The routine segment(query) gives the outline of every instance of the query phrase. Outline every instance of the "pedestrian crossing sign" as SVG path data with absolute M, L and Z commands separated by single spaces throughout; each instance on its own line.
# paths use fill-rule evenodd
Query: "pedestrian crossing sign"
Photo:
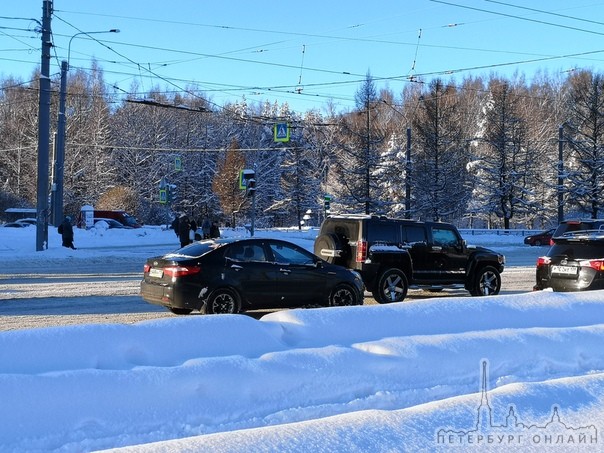
M 288 142 L 290 138 L 290 127 L 288 123 L 276 123 L 274 126 L 274 142 Z

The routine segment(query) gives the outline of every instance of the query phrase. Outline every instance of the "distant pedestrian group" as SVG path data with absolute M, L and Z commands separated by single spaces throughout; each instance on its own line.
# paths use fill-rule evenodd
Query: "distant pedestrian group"
M 176 235 L 179 239 L 182 248 L 196 240 L 196 234 L 202 239 L 220 238 L 220 231 L 216 221 L 212 222 L 207 218 L 195 220 L 191 220 L 185 213 L 180 216 L 176 216 L 171 225 Z M 201 233 L 197 233 L 198 225 L 201 229 Z

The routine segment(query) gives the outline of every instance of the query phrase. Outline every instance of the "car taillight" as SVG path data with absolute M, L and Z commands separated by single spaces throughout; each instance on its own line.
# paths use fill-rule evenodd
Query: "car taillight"
M 144 273 L 148 273 L 150 271 L 151 267 L 152 266 L 146 263 L 144 265 Z
M 174 278 L 192 275 L 199 273 L 202 269 L 198 266 L 174 266 L 170 267 L 163 268 L 164 275 Z
M 545 257 L 539 257 L 536 264 L 538 268 L 551 263 L 551 259 L 549 257 Z
M 588 262 L 590 267 L 596 270 L 597 271 L 604 271 L 604 260 L 600 259 L 601 260 L 589 260 Z
M 356 262 L 360 263 L 365 261 L 367 257 L 367 242 L 363 241 L 359 241 L 357 244 L 356 258 Z

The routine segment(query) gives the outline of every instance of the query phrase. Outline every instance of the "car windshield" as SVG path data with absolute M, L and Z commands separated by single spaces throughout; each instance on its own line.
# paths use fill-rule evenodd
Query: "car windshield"
M 572 259 L 597 259 L 604 258 L 604 242 L 592 242 L 560 242 L 553 245 L 548 254 L 550 257 L 563 256 Z

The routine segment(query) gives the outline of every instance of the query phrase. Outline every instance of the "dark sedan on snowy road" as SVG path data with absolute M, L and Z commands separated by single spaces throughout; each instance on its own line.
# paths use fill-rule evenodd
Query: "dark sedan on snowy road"
M 554 228 L 548 230 L 533 234 L 525 237 L 523 243 L 531 246 L 535 246 L 550 245 L 550 241 L 555 230 Z
M 299 246 L 282 240 L 254 238 L 234 241 L 226 239 L 200 241 L 163 256 L 148 259 L 144 267 L 144 275 L 141 284 L 141 295 L 146 302 L 164 306 L 176 314 L 189 314 L 195 309 L 209 314 L 236 313 L 250 309 L 267 308 L 285 308 L 311 306 L 336 306 L 359 305 L 363 303 L 364 284 L 358 272 L 328 263 Z

